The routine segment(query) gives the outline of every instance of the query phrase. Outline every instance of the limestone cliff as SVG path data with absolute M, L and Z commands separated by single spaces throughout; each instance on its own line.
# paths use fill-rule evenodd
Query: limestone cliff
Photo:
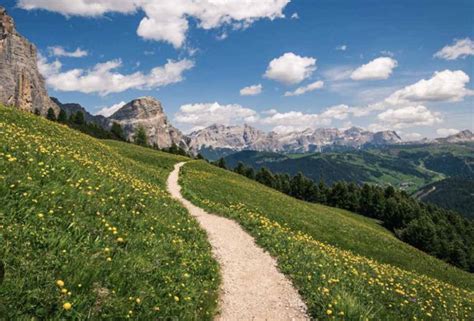
M 0 104 L 15 106 L 23 110 L 32 112 L 37 109 L 41 114 L 45 115 L 51 106 L 58 114 L 59 108 L 49 97 L 45 87 L 45 83 L 43 78 L 39 72 L 37 65 L 37 52 L 35 46 L 17 32 L 15 26 L 13 19 L 9 16 L 4 8 L 0 6 Z
M 186 146 L 181 132 L 170 124 L 163 110 L 161 103 L 153 97 L 143 97 L 133 100 L 122 107 L 116 112 L 108 118 L 112 122 L 116 122 L 120 123 L 124 130 L 127 139 L 133 141 L 136 130 L 140 127 L 144 128 L 150 145 L 154 145 L 160 148 L 167 148 L 174 144 L 182 147 Z

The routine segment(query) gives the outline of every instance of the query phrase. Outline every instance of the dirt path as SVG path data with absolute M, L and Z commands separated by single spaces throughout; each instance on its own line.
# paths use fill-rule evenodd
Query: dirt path
M 277 270 L 276 261 L 266 252 L 256 245 L 252 237 L 245 232 L 237 223 L 229 219 L 210 214 L 192 204 L 182 197 L 178 182 L 179 170 L 185 163 L 178 163 L 168 178 L 168 189 L 172 196 L 181 202 L 198 221 L 206 232 L 213 249 L 213 253 L 221 268 L 222 280 L 220 299 L 220 313 L 215 319 L 220 320 L 309 320 L 305 313 L 306 307 L 289 280 Z

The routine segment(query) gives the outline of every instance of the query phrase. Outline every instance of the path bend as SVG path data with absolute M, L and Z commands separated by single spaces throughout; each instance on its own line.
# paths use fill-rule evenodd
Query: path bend
M 306 314 L 306 306 L 291 283 L 277 268 L 277 261 L 255 244 L 254 239 L 241 228 L 239 224 L 232 220 L 208 213 L 185 199 L 181 194 L 181 188 L 178 182 L 180 168 L 186 163 L 182 162 L 175 165 L 174 169 L 169 176 L 167 183 L 168 190 L 173 197 L 183 204 L 186 209 L 197 219 L 203 229 L 207 232 L 209 241 L 212 246 L 214 256 L 220 264 L 222 279 L 219 307 L 221 312 L 216 316 L 216 320 L 222 321 L 247 320 L 309 320 Z

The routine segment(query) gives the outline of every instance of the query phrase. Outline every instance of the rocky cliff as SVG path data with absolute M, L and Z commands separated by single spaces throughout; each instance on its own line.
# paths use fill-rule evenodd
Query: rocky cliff
M 59 107 L 51 101 L 46 90 L 44 80 L 39 71 L 37 65 L 37 52 L 35 46 L 17 32 L 15 26 L 13 19 L 9 16 L 4 8 L 0 6 L 0 103 L 7 105 L 15 106 L 23 110 L 31 112 L 38 110 L 41 114 L 45 115 L 50 107 L 59 113 Z
M 143 97 L 133 100 L 122 107 L 116 112 L 108 118 L 112 122 L 118 122 L 122 127 L 127 139 L 133 141 L 136 130 L 140 127 L 144 128 L 148 138 L 148 144 L 156 146 L 160 148 L 167 148 L 174 144 L 182 147 L 186 146 L 181 132 L 170 124 L 163 110 L 161 103 L 153 97 Z
M 247 125 L 237 126 L 212 125 L 206 128 L 191 133 L 187 138 L 187 143 L 192 152 L 196 153 L 206 148 L 219 149 L 224 149 L 237 151 L 246 150 L 267 151 L 289 153 L 299 153 L 312 152 L 326 150 L 333 148 L 358 148 L 370 145 L 383 145 L 396 144 L 401 142 L 401 138 L 393 131 L 385 131 L 374 133 L 357 127 L 353 127 L 346 130 L 341 130 L 334 128 L 319 128 L 280 134 L 272 132 L 266 133 Z

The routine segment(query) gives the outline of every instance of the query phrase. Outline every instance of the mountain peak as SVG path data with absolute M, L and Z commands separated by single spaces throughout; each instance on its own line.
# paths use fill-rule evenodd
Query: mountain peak
M 184 142 L 182 133 L 171 125 L 168 121 L 167 117 L 164 112 L 161 102 L 155 98 L 150 96 L 145 96 L 134 99 L 123 106 L 108 118 L 122 125 L 127 139 L 134 141 L 135 133 L 138 127 L 144 128 L 148 138 L 149 144 L 158 146 L 160 148 L 170 147 L 174 144 L 183 146 Z

